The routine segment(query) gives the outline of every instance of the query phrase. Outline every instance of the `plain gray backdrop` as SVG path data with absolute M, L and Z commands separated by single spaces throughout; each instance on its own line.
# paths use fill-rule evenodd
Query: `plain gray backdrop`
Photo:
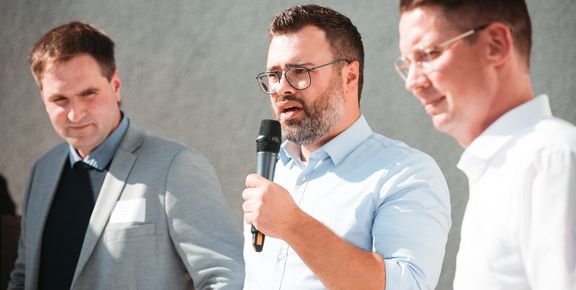
M 289 6 L 310 2 L 298 1 L 218 0 L 214 1 L 186 0 L 160 1 L 126 0 L 77 0 L 21 1 L 0 0 L 0 173 L 6 176 L 14 201 L 21 205 L 30 168 L 35 160 L 60 141 L 51 126 L 42 104 L 27 63 L 27 53 L 35 41 L 51 28 L 75 20 L 86 21 L 104 30 L 116 43 L 116 57 L 122 82 L 123 109 L 132 121 L 152 132 L 189 145 L 203 152 L 213 163 L 230 206 L 237 218 L 239 228 L 242 222 L 241 195 L 246 175 L 255 171 L 255 140 L 260 120 L 271 117 L 269 99 L 257 87 L 255 76 L 265 68 L 267 49 L 267 27 L 273 14 Z M 435 157 L 446 177 L 451 191 L 453 226 L 450 235 L 441 277 L 437 289 L 451 289 L 461 222 L 467 199 L 467 180 L 455 166 L 463 149 L 450 137 L 436 132 L 419 103 L 403 86 L 392 65 L 398 54 L 398 1 L 317 1 L 313 2 L 331 7 L 351 18 L 363 36 L 366 57 L 364 90 L 361 104 L 363 112 L 374 131 L 402 141 Z M 554 115 L 576 123 L 576 16 L 576 2 L 572 0 L 528 0 L 533 26 L 532 76 L 535 94 L 546 93 L 550 96 Z

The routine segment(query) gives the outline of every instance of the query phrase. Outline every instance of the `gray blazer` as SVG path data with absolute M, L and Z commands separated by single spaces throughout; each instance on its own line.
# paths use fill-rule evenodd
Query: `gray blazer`
M 91 216 L 72 284 L 71 289 L 194 289 L 242 289 L 244 275 L 244 265 L 242 255 L 242 236 L 224 200 L 218 181 L 210 164 L 201 154 L 188 147 L 148 134 L 130 124 L 128 129 L 110 165 Z M 36 289 L 39 275 L 40 253 L 43 229 L 64 165 L 68 160 L 68 145 L 64 143 L 57 146 L 37 161 L 31 173 L 23 209 L 22 228 L 16 265 L 8 289 Z M 140 214 L 145 203 L 144 217 L 136 218 L 125 212 L 127 208 L 140 206 Z

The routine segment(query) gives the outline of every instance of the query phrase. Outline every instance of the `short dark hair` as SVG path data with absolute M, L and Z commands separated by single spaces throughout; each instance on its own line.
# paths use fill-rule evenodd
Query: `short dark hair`
M 29 54 L 29 62 L 37 84 L 41 88 L 41 81 L 47 65 L 50 61 L 61 62 L 66 62 L 78 55 L 85 54 L 92 56 L 98 63 L 104 76 L 110 81 L 116 69 L 114 54 L 114 42 L 100 30 L 88 24 L 78 21 L 74 21 L 54 28 L 48 32 L 35 43 Z
M 401 13 L 421 7 L 430 6 L 438 6 L 442 8 L 447 21 L 464 29 L 469 29 L 476 26 L 495 22 L 499 22 L 507 25 L 510 29 L 512 34 L 516 49 L 520 55 L 524 57 L 527 65 L 529 68 L 532 42 L 531 20 L 528 11 L 527 6 L 524 0 L 400 0 L 400 11 Z
M 362 40 L 360 34 L 349 18 L 330 8 L 316 5 L 298 5 L 282 11 L 273 16 L 272 22 L 269 27 L 269 35 L 270 39 L 277 34 L 295 33 L 306 26 L 311 25 L 315 26 L 324 31 L 334 57 L 359 62 L 359 71 L 358 94 L 359 102 L 361 94 L 363 82 L 364 50 Z

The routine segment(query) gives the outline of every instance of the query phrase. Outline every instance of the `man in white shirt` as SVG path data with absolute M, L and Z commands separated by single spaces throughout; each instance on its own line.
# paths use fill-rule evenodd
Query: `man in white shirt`
M 534 98 L 529 73 L 529 65 L 531 41 L 531 26 L 525 0 L 484 0 L 452 1 L 400 0 L 401 17 L 399 25 L 401 57 L 395 63 L 397 70 L 405 81 L 405 85 L 421 102 L 437 129 L 454 137 L 466 149 L 457 166 L 469 177 L 470 197 L 462 225 L 460 249 L 458 253 L 454 289 L 576 289 L 576 128 L 571 124 L 552 116 L 547 95 Z

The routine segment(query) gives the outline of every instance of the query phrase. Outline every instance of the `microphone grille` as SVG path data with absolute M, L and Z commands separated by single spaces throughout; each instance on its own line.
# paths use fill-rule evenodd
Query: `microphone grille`
M 269 119 L 265 119 L 261 121 L 259 129 L 259 134 L 256 140 L 257 146 L 257 152 L 265 151 L 278 153 L 280 148 L 281 140 L 281 126 L 279 122 L 275 120 Z
M 281 127 L 279 122 L 275 120 L 269 119 L 265 119 L 260 122 L 259 133 L 259 135 L 275 137 L 281 137 Z

